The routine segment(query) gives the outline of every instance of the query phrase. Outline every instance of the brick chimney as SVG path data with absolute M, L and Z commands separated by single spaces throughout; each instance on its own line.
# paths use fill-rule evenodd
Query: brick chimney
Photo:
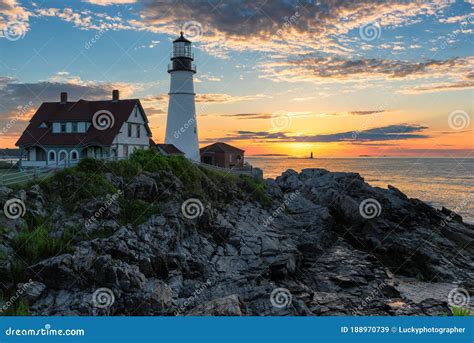
M 67 103 L 67 96 L 68 96 L 67 92 L 61 92 L 60 95 L 60 103 L 63 105 Z
M 112 95 L 112 100 L 113 102 L 117 102 L 119 99 L 119 90 L 113 90 Z

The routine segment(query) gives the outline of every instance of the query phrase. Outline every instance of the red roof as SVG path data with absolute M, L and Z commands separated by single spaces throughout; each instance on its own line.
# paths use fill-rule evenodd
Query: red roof
M 241 155 L 245 151 L 236 147 L 235 147 L 223 142 L 217 142 L 202 148 L 201 147 L 200 152 L 201 154 L 207 152 L 217 152 L 236 153 L 240 153 Z
M 151 137 L 151 132 L 148 126 L 145 113 L 138 99 L 127 99 L 114 101 L 110 100 L 106 101 L 87 101 L 82 99 L 76 102 L 69 102 L 62 104 L 59 102 L 46 102 L 41 105 L 31 119 L 29 124 L 17 142 L 16 146 L 40 144 L 41 145 L 73 146 L 80 145 L 111 145 L 123 124 L 129 117 L 137 104 L 144 115 L 145 123 L 145 127 Z M 92 124 L 89 128 L 86 133 L 52 133 L 52 122 L 91 122 L 95 113 L 101 110 L 105 110 L 109 111 L 113 114 L 114 120 L 113 126 L 104 130 L 98 130 Z M 42 128 L 38 127 L 44 122 L 48 128 Z

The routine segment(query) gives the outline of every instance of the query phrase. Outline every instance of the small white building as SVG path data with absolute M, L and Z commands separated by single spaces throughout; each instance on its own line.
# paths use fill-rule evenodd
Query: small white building
M 113 90 L 111 100 L 93 101 L 80 100 L 76 101 L 68 101 L 66 93 L 61 93 L 60 102 L 45 102 L 40 106 L 16 144 L 20 149 L 20 160 L 19 164 L 21 168 L 36 167 L 63 167 L 75 164 L 82 158 L 88 157 L 113 160 L 126 158 L 136 149 L 146 149 L 150 147 L 151 132 L 145 112 L 138 99 L 129 99 L 119 100 L 119 90 Z

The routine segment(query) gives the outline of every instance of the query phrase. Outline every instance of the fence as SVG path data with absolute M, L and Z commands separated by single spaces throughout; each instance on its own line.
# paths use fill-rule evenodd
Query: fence
M 49 166 L 30 168 L 32 169 L 24 169 L 20 171 L 10 172 L 4 173 L 2 174 L 0 169 L 0 185 L 5 186 L 23 183 L 36 179 L 43 180 L 51 175 L 55 172 L 64 168 L 72 166 L 78 163 L 79 161 L 73 163 L 69 162 L 58 163 Z M 224 168 L 195 161 L 192 163 L 200 167 L 219 172 L 240 175 L 244 175 L 252 177 L 261 178 L 260 173 L 260 169 L 251 167 L 252 166 L 241 168 Z M 100 160 L 117 160 L 126 159 L 126 158 L 103 158 Z
M 225 173 L 229 173 L 239 175 L 244 175 L 252 177 L 261 178 L 262 178 L 261 174 L 261 170 L 258 168 L 254 168 L 251 166 L 246 167 L 230 168 L 224 168 L 204 163 L 195 161 L 193 161 L 194 164 L 201 167 L 211 170 Z
M 22 171 L 9 172 L 0 174 L 0 185 L 6 186 L 20 183 L 24 183 L 32 180 L 37 179 L 41 180 L 46 178 L 53 174 L 57 168 L 45 167 L 40 168 L 36 168 Z

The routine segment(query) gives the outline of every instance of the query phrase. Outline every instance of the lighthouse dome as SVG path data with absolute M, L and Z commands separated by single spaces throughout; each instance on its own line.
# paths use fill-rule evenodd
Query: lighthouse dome
M 183 42 L 185 43 L 189 43 L 190 45 L 191 41 L 190 41 L 184 37 L 184 34 L 181 30 L 180 35 L 181 36 L 172 42 L 174 43 Z

